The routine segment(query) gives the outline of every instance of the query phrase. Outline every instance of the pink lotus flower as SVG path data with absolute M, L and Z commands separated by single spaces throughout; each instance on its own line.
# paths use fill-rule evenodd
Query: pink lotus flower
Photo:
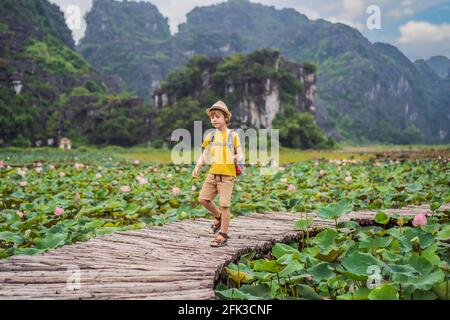
M 325 175 L 326 174 L 326 170 L 321 169 L 319 173 L 320 178 L 321 177 Z
M 21 211 L 16 211 L 16 213 L 19 217 L 23 217 L 24 213 Z
M 56 207 L 54 210 L 54 214 L 58 216 L 62 215 L 64 213 L 64 209 L 60 207 Z
M 138 160 L 134 160 L 133 164 L 136 166 L 140 165 L 140 161 Z
M 290 191 L 295 192 L 297 189 L 295 185 L 291 184 L 289 184 L 288 187 L 288 191 Z
M 172 190 L 172 194 L 176 195 L 180 193 L 181 191 L 182 190 L 178 187 L 173 187 Z
M 416 227 L 422 226 L 427 224 L 427 219 L 425 214 L 417 214 L 414 218 L 412 224 Z
M 49 165 L 49 168 L 52 170 L 56 169 L 55 168 L 55 166 L 53 165 Z
M 197 189 L 195 185 L 192 185 L 191 190 L 192 191 L 196 191 Z
M 65 175 L 65 173 L 64 172 L 60 172 L 59 175 L 60 177 L 64 177 Z
M 271 162 L 271 167 L 274 168 L 278 168 L 279 165 L 277 161 L 273 159 Z
M 4 168 L 4 161 L 2 160 L 0 160 L 0 168 Z
M 35 165 L 37 167 L 41 167 L 42 165 L 42 163 L 40 162 L 36 162 Z
M 27 169 L 25 168 L 18 168 L 17 170 L 17 174 L 23 177 L 27 174 L 26 173 Z
M 348 175 L 345 177 L 345 181 L 349 183 L 352 182 L 352 176 L 350 175 Z
M 130 192 L 131 191 L 131 187 L 129 186 L 121 186 L 120 190 L 124 193 Z
M 22 187 L 24 187 L 28 185 L 28 182 L 26 181 L 23 181 L 19 182 L 19 185 Z
M 140 185 L 144 185 L 148 183 L 148 179 L 144 177 L 140 176 L 138 178 L 138 182 Z
M 35 168 L 35 170 L 37 173 L 41 173 L 43 169 L 41 168 L 43 167 L 39 167 Z
M 76 170 L 80 170 L 84 168 L 84 164 L 80 163 L 75 163 L 74 166 Z
M 97 173 L 95 177 L 95 179 L 99 179 L 103 176 L 99 173 Z

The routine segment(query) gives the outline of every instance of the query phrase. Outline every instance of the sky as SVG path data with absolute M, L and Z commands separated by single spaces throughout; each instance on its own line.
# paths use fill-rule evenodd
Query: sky
M 307 16 L 310 20 L 323 19 L 333 22 L 339 22 L 347 24 L 357 29 L 372 42 L 384 42 L 396 45 L 410 60 L 425 59 L 437 55 L 444 55 L 450 58 L 450 0 L 275 0 L 251 0 L 251 2 L 274 6 L 279 9 L 284 8 L 293 8 Z M 224 0 L 140 0 L 153 3 L 164 16 L 168 18 L 172 34 L 178 31 L 178 25 L 186 21 L 186 14 L 197 6 L 205 6 L 224 2 Z M 78 42 L 83 35 L 85 30 L 84 15 L 92 8 L 92 0 L 50 0 L 50 2 L 56 3 L 66 15 L 66 20 L 74 35 L 74 39 Z

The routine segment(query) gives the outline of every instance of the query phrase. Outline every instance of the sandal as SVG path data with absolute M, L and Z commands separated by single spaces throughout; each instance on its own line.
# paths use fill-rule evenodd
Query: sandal
M 215 221 L 211 224 L 212 233 L 216 233 L 220 230 L 221 226 L 221 215 L 220 213 L 219 217 L 215 217 Z
M 221 247 L 227 245 L 228 239 L 229 237 L 227 233 L 219 232 L 218 234 L 223 237 L 220 240 L 219 237 L 214 238 L 211 242 L 210 245 L 212 247 Z

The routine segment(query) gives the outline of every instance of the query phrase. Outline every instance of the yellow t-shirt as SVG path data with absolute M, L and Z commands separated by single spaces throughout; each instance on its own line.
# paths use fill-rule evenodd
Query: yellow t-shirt
M 236 176 L 236 170 L 233 158 L 232 150 L 226 145 L 228 140 L 227 141 L 230 131 L 227 127 L 226 132 L 220 132 L 218 129 L 215 135 L 213 143 L 210 149 L 210 159 L 211 167 L 208 173 L 215 174 L 220 174 L 232 176 Z M 211 131 L 206 137 L 202 145 L 203 149 L 209 147 L 211 140 L 211 136 L 216 131 Z M 233 130 L 233 144 L 235 149 L 240 146 L 240 142 L 238 134 Z

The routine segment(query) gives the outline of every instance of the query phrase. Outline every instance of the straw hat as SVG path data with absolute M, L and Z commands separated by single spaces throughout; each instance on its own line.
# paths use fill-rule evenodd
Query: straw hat
M 231 113 L 228 109 L 227 105 L 222 101 L 218 101 L 211 106 L 211 107 L 206 110 L 206 112 L 209 116 L 209 113 L 213 110 L 220 110 L 224 112 L 228 115 L 229 119 L 231 119 L 232 115 Z

